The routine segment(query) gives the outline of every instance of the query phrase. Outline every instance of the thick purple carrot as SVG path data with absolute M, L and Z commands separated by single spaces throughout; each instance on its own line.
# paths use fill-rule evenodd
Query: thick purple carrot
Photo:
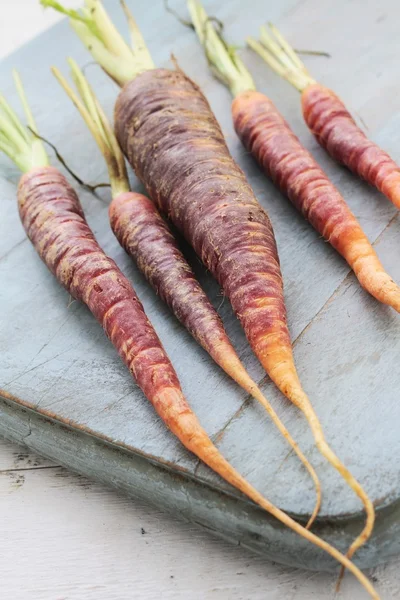
M 1 100 L 1 119 L 7 126 L 1 148 L 24 172 L 18 188 L 18 203 L 21 220 L 27 235 L 44 263 L 73 297 L 85 303 L 102 326 L 136 381 L 163 421 L 185 446 L 223 478 L 291 529 L 325 550 L 351 570 L 368 589 L 373 589 L 356 567 L 335 549 L 300 525 L 258 493 L 224 458 L 213 444 L 184 397 L 175 371 L 163 347 L 131 285 L 114 262 L 103 253 L 86 221 L 77 195 L 63 175 L 56 168 L 48 166 L 48 159 L 41 144 L 35 135 L 36 127 L 18 77 L 17 83 L 32 132 L 23 127 L 18 118 L 6 102 Z
M 257 201 L 243 173 L 231 158 L 221 131 L 206 100 L 198 88 L 181 72 L 157 69 L 143 73 L 124 87 L 118 98 L 115 111 L 115 126 L 118 139 L 131 164 L 152 198 L 183 233 L 212 274 L 216 277 L 241 321 L 252 346 L 275 382 L 295 398 L 300 391 L 295 374 L 282 287 L 282 281 L 275 239 L 269 218 Z
M 309 528 L 318 513 L 321 501 L 321 492 L 318 478 L 314 470 L 258 387 L 248 374 L 236 353 L 226 333 L 220 318 L 196 279 L 193 272 L 179 248 L 170 230 L 153 203 L 144 195 L 131 192 L 124 159 L 107 118 L 82 72 L 74 61 L 70 59 L 71 72 L 78 91 L 77 95 L 58 70 L 53 68 L 54 74 L 79 111 L 93 135 L 106 161 L 108 168 L 113 199 L 109 208 L 110 224 L 119 242 L 134 259 L 137 265 L 157 293 L 196 340 L 225 372 L 262 404 L 279 430 L 297 454 L 309 472 L 315 484 L 317 495 L 316 505 L 307 526 Z
M 91 53 L 111 77 L 123 87 L 116 104 L 116 133 L 123 150 L 154 201 L 171 219 L 186 237 L 228 296 L 254 350 L 276 384 L 307 416 L 320 450 L 347 479 L 348 473 L 326 443 L 318 420 L 308 398 L 302 388 L 295 369 L 286 318 L 281 276 L 275 240 L 270 221 L 256 199 L 243 173 L 231 157 L 220 129 L 205 98 L 195 84 L 181 72 L 155 68 L 133 18 L 129 16 L 131 33 L 137 45 L 132 52 L 116 32 L 99 0 L 86 0 L 83 16 L 69 13 L 74 28 Z M 47 5 L 60 6 L 52 0 L 41 0 Z M 369 585 L 369 592 L 376 598 L 377 594 Z
M 268 31 L 265 27 L 261 28 L 260 43 L 249 37 L 248 43 L 268 64 L 275 71 L 295 87 L 301 94 L 301 103 L 305 122 L 322 147 L 337 161 L 347 166 L 350 170 L 382 192 L 396 207 L 400 209 L 400 168 L 392 158 L 381 148 L 369 139 L 358 126 L 342 101 L 333 91 L 316 82 L 311 76 L 302 62 L 279 31 L 271 24 Z

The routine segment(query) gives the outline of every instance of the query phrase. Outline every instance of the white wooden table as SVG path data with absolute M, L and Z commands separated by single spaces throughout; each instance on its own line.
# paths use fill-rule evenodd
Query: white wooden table
M 241 549 L 214 539 L 190 525 L 182 523 L 149 507 L 141 505 L 40 458 L 28 454 L 25 450 L 0 440 L 0 473 L 1 557 L 0 565 L 1 597 L 8 600 L 69 600 L 180 599 L 232 599 L 299 600 L 312 598 L 327 600 L 334 597 L 332 576 L 301 571 L 272 564 Z M 3 7 L 0 43 L 0 58 L 8 54 L 57 20 L 54 11 L 43 12 L 36 0 L 18 0 Z M 383 600 L 400 599 L 400 559 L 370 573 Z M 352 577 L 348 575 L 340 597 L 349 600 L 358 600 L 366 596 Z M 70 0 L 69 4 L 78 6 L 81 2 Z

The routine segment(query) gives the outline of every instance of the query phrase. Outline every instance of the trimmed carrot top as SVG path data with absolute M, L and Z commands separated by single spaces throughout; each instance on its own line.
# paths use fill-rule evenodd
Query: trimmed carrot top
M 17 115 L 1 94 L 0 97 L 0 149 L 19 167 L 22 172 L 27 172 L 36 167 L 47 166 L 49 163 L 47 155 L 42 142 L 37 135 L 37 131 L 36 124 L 26 98 L 22 83 L 18 73 L 14 70 L 13 75 L 17 91 L 23 107 L 27 121 L 29 127 L 24 127 L 21 123 Z
M 254 37 L 249 37 L 245 40 L 249 46 L 278 74 L 285 79 L 301 92 L 309 86 L 316 83 L 295 51 L 286 40 L 280 32 L 271 22 L 267 26 L 260 27 L 260 39 L 258 42 Z
M 52 71 L 55 76 L 80 113 L 93 136 L 107 164 L 112 192 L 114 197 L 120 194 L 131 191 L 124 157 L 116 139 L 110 124 L 102 108 L 85 77 L 74 60 L 69 57 L 68 62 L 74 82 L 78 91 L 79 95 L 75 93 L 64 77 L 57 68 L 52 67 Z
M 136 23 L 125 2 L 121 1 L 128 23 L 132 44 L 131 48 L 119 33 L 99 0 L 84 0 L 84 6 L 80 11 L 68 9 L 55 0 L 39 0 L 44 7 L 50 7 L 70 18 L 70 23 L 80 39 L 95 59 L 112 79 L 121 87 L 143 72 L 156 68 L 144 41 L 143 37 Z
M 223 25 L 214 18 L 209 17 L 201 4 L 198 0 L 188 0 L 187 4 L 192 20 L 193 25 L 200 41 L 204 49 L 210 68 L 214 75 L 224 83 L 230 90 L 234 97 L 246 91 L 255 90 L 255 84 L 251 75 L 236 51 L 235 47 L 228 44 L 222 34 Z

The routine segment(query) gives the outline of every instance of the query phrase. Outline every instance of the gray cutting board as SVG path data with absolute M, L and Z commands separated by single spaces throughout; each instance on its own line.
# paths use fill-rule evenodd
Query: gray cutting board
M 232 489 L 185 451 L 158 419 L 87 309 L 70 299 L 41 262 L 25 236 L 18 217 L 15 195 L 19 174 L 3 157 L 1 161 L 0 301 L 1 305 L 0 434 L 83 473 L 101 480 L 279 562 L 314 569 L 333 569 L 335 562 L 285 528 Z M 234 136 L 230 119 L 230 96 L 210 74 L 193 33 L 164 12 L 162 0 L 157 0 L 150 12 L 146 2 L 130 2 L 157 64 L 168 65 L 172 50 L 182 66 L 202 86 L 225 131 L 231 151 L 245 171 L 274 224 L 281 258 L 290 326 L 300 377 L 321 419 L 332 447 L 364 485 L 377 507 L 377 523 L 373 539 L 356 555 L 361 566 L 375 565 L 400 551 L 400 414 L 399 387 L 400 317 L 365 294 L 341 258 L 329 247 L 268 182 Z M 224 21 L 231 41 L 241 41 L 246 34 L 256 34 L 259 22 L 274 19 L 297 47 L 329 51 L 333 58 L 305 57 L 314 76 L 337 90 L 374 138 L 400 162 L 400 106 L 398 72 L 400 5 L 394 0 L 380 2 L 296 0 L 277 2 L 232 0 L 221 5 L 216 1 L 206 2 L 206 8 Z M 226 457 L 274 503 L 301 519 L 306 520 L 315 502 L 312 484 L 261 408 L 226 377 L 171 316 L 118 245 L 109 228 L 107 216 L 108 191 L 103 189 L 98 197 L 81 189 L 80 196 L 89 222 L 101 244 L 132 281 L 177 370 L 185 392 L 199 418 Z M 10 74 L 12 66 L 20 70 L 40 131 L 57 146 L 71 166 L 87 181 L 98 182 L 107 180 L 105 166 L 80 117 L 48 71 L 52 63 L 66 71 L 65 56 L 72 55 L 82 66 L 91 60 L 64 21 L 1 63 L 0 88 L 19 110 Z M 239 354 L 319 472 L 324 492 L 323 506 L 315 531 L 344 550 L 361 527 L 364 519 L 359 501 L 315 450 L 305 419 L 275 390 L 251 352 L 226 299 L 190 251 L 185 248 L 204 287 L 220 313 Z M 400 282 L 400 220 L 388 201 L 327 158 L 302 123 L 298 93 L 271 73 L 254 54 L 243 52 L 259 88 L 270 95 L 346 197 L 392 276 Z M 96 66 L 89 67 L 88 75 L 110 114 L 118 90 Z M 118 2 L 106 3 L 119 27 L 124 25 Z M 134 189 L 141 189 L 133 176 Z

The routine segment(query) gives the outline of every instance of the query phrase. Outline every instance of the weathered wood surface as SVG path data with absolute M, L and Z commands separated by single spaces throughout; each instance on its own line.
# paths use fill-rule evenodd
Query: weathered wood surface
M 15 600 L 62 600 L 130 600 L 134 597 L 143 600 L 159 600 L 161 594 L 167 600 L 242 600 L 250 598 L 254 600 L 332 600 L 335 575 L 312 573 L 271 563 L 243 549 L 214 538 L 190 523 L 184 523 L 142 502 L 133 502 L 125 496 L 111 491 L 99 484 L 54 465 L 23 449 L 0 440 L 0 505 L 7 518 L 2 526 L 2 565 L 0 570 L 3 596 Z M 400 590 L 399 560 L 370 571 L 383 600 L 397 600 Z M 347 577 L 344 582 L 340 599 L 345 600 L 363 600 L 366 596 L 353 578 Z
M 200 522 L 271 556 L 271 521 L 263 513 L 225 493 L 229 488 L 184 451 L 157 419 L 85 307 L 73 303 L 46 270 L 25 237 L 17 216 L 15 191 L 18 173 L 1 159 L 2 218 L 0 225 L 0 301 L 2 307 L 0 385 L 6 392 L 33 406 L 29 415 L 4 401 L 0 430 L 7 438 L 21 441 L 80 470 L 113 482 L 113 473 L 105 471 L 89 437 L 79 436 L 86 459 L 79 462 L 65 429 L 51 428 L 35 415 L 48 411 L 61 421 L 70 421 L 135 451 L 132 456 L 121 452 L 116 460 L 128 460 L 130 466 L 117 483 L 132 493 L 139 462 L 148 458 L 155 469 L 147 493 L 154 500 L 150 485 L 158 486 L 159 464 L 181 473 L 180 484 L 169 470 L 163 472 L 168 482 L 156 502 L 197 521 L 189 490 L 193 490 L 198 511 L 202 492 L 210 498 L 210 507 L 202 510 Z M 160 1 L 150 13 L 144 3 L 135 4 L 135 14 L 158 65 L 166 65 L 172 49 L 185 70 L 203 87 L 226 133 L 231 150 L 246 171 L 264 207 L 269 211 L 277 236 L 284 278 L 289 319 L 300 376 L 326 429 L 330 443 L 365 486 L 381 511 L 374 540 L 358 554 L 361 565 L 375 564 L 398 551 L 400 525 L 395 505 L 399 495 L 400 407 L 398 402 L 400 377 L 396 359 L 400 348 L 400 322 L 397 315 L 364 294 L 342 260 L 325 244 L 263 176 L 235 138 L 231 125 L 228 92 L 211 77 L 194 36 L 164 12 Z M 328 50 L 332 59 L 309 57 L 307 61 L 314 76 L 338 90 L 352 111 L 366 122 L 371 135 L 399 160 L 400 116 L 394 92 L 398 43 L 395 15 L 400 16 L 400 7 L 392 2 L 324 2 L 288 0 L 268 5 L 255 0 L 252 10 L 237 0 L 220 7 L 217 2 L 207 2 L 207 9 L 224 20 L 232 41 L 257 32 L 258 24 L 266 18 L 276 21 L 296 46 Z M 105 250 L 115 259 L 133 283 L 173 361 L 189 399 L 205 427 L 231 462 L 283 509 L 305 518 L 313 506 L 313 487 L 260 408 L 225 378 L 168 313 L 118 246 L 109 229 L 107 218 L 107 191 L 99 199 L 81 189 L 80 194 L 88 219 Z M 73 168 L 88 181 L 106 181 L 105 167 L 79 116 L 48 72 L 51 63 L 65 69 L 65 58 L 69 53 L 83 65 L 91 60 L 63 22 L 3 62 L 0 69 L 0 89 L 16 104 L 9 68 L 16 66 L 23 76 L 40 131 L 57 146 Z M 319 149 L 301 121 L 298 93 L 267 70 L 258 58 L 245 51 L 245 59 L 254 74 L 259 89 L 268 93 L 344 194 L 369 235 L 389 272 L 400 282 L 400 225 L 394 209 L 384 198 L 335 165 Z M 319 530 L 342 548 L 361 524 L 360 504 L 315 451 L 305 421 L 270 384 L 252 354 L 229 307 L 212 280 L 189 253 L 208 294 L 218 308 L 239 353 L 317 468 L 325 491 Z M 273 524 L 278 548 L 275 558 L 295 565 L 302 542 Z M 118 89 L 97 69 L 91 66 L 90 79 L 110 112 Z M 300 559 L 303 566 L 329 569 L 333 564 L 308 547 Z M 124 22 L 116 4 L 108 4 L 119 26 Z M 64 453 L 57 443 L 64 436 L 68 441 Z M 229 505 L 232 515 L 223 511 Z

